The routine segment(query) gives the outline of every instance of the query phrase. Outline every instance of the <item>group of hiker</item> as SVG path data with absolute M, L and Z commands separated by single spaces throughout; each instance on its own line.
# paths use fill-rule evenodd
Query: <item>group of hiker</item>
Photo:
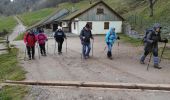
M 142 64 L 145 64 L 145 59 L 149 53 L 153 53 L 154 58 L 153 56 L 154 66 L 156 68 L 161 69 L 160 65 L 159 67 L 158 49 L 158 42 L 161 42 L 168 43 L 168 39 L 164 38 L 163 40 L 161 37 L 161 28 L 160 24 L 156 23 L 153 27 L 153 28 L 147 30 L 144 37 L 144 52 L 140 60 L 141 65 Z M 29 60 L 34 59 L 35 47 L 36 42 L 38 41 L 41 53 L 42 56 L 46 56 L 46 51 L 45 47 L 46 41 L 48 41 L 47 37 L 44 32 L 43 29 L 39 29 L 41 30 L 38 30 L 38 34 L 36 35 L 35 36 L 34 32 L 29 30 L 25 35 L 24 40 L 25 44 L 26 44 Z M 94 38 L 92 34 L 90 25 L 87 23 L 83 29 L 81 31 L 80 36 L 79 36 L 81 41 L 82 47 L 82 56 L 84 59 L 88 59 L 90 57 L 91 45 L 91 38 L 93 42 L 94 40 Z M 110 59 L 112 59 L 112 48 L 116 40 L 120 40 L 120 37 L 116 34 L 114 26 L 113 28 L 112 26 L 106 34 L 105 39 L 105 41 L 108 49 L 107 53 L 107 57 Z M 57 44 L 58 42 L 58 54 L 62 54 L 62 46 L 65 38 L 66 40 L 67 38 L 63 30 L 62 31 L 62 27 L 59 26 L 57 30 L 55 32 L 54 37 Z
M 35 48 L 36 42 L 38 42 L 40 49 L 41 54 L 42 56 L 46 56 L 46 51 L 45 44 L 47 40 L 48 42 L 47 36 L 45 35 L 43 30 L 41 29 L 37 30 L 38 32 L 37 36 L 33 30 L 28 30 L 25 35 L 24 37 L 24 41 L 26 45 L 28 57 L 29 57 L 29 60 L 34 59 L 35 59 L 35 55 L 34 57 L 35 53 Z

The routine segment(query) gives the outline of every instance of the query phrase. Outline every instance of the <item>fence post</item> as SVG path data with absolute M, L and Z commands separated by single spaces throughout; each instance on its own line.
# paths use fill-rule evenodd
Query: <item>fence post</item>
M 7 47 L 7 48 L 10 53 L 10 43 L 8 35 L 7 37 L 7 41 L 6 39 Z

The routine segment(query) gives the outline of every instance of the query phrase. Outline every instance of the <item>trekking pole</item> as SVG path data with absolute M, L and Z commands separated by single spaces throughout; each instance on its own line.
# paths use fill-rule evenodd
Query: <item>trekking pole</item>
M 118 41 L 118 57 L 119 55 L 119 49 L 120 43 L 118 39 Z
M 94 41 L 93 39 L 92 46 L 92 58 L 93 56 L 93 51 L 94 47 L 93 49 Z
M 24 55 L 24 61 L 26 61 L 26 54 L 27 48 L 25 46 Z
M 39 46 L 37 42 L 38 54 L 39 59 L 40 59 L 40 55 Z
M 107 47 L 106 45 L 103 52 L 105 52 L 105 51 Z
M 147 66 L 147 70 L 148 72 L 149 68 L 152 56 L 152 51 L 149 59 L 149 62 Z
M 55 55 L 56 49 L 56 40 L 55 43 L 54 53 Z
M 164 47 L 161 54 L 160 60 L 159 64 L 161 62 L 164 52 L 166 47 L 166 43 L 165 42 Z
M 66 40 L 66 54 L 67 52 L 67 38 Z
M 48 52 L 48 40 L 47 42 L 47 54 Z

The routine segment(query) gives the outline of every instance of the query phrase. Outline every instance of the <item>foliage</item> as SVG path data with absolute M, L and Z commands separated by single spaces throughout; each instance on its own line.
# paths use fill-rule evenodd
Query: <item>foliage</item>
M 6 86 L 1 89 L 3 90 L 0 90 L 0 100 L 23 100 L 23 99 L 28 92 L 28 88 L 23 86 Z
M 5 30 L 8 32 L 6 33 L 11 32 L 12 32 L 13 28 L 17 25 L 17 21 L 11 16 L 12 17 L 6 17 L 0 16 L 0 32 L 3 32 Z
M 23 71 L 23 70 L 21 66 L 20 67 L 17 60 L 18 50 L 19 49 L 13 48 L 15 49 L 11 49 L 9 53 L 5 54 L 1 54 L 0 57 L 0 70 L 1 68 L 0 73 L 0 81 L 7 80 L 21 80 L 25 79 L 25 73 L 27 72 Z

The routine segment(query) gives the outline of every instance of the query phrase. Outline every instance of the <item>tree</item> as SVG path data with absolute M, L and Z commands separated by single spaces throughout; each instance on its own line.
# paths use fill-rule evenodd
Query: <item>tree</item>
M 149 0 L 150 13 L 150 17 L 153 17 L 154 13 L 154 7 L 155 3 L 159 0 Z

